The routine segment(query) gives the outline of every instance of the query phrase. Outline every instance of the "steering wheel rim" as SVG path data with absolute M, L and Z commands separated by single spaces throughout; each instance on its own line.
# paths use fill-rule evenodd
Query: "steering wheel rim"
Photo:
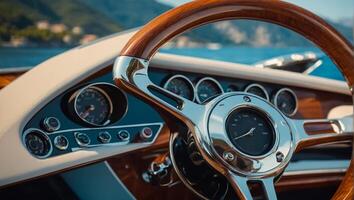
M 161 46 L 177 35 L 196 27 L 212 22 L 230 19 L 251 19 L 274 23 L 290 29 L 304 36 L 323 50 L 340 69 L 346 80 L 353 95 L 354 75 L 353 47 L 337 31 L 320 18 L 312 13 L 294 5 L 285 2 L 264 0 L 197 0 L 176 8 L 154 19 L 133 36 L 122 50 L 115 63 L 113 71 L 115 81 L 118 86 L 150 103 L 154 107 L 160 109 L 164 115 L 176 117 L 185 123 L 191 130 L 197 141 L 197 146 L 206 161 L 218 171 L 226 176 L 241 199 L 251 199 L 252 197 L 246 186 L 249 177 L 244 177 L 239 168 L 229 163 L 231 167 L 219 163 L 222 156 L 215 155 L 214 146 L 209 144 L 211 140 L 208 126 L 209 116 L 216 106 L 226 102 L 228 98 L 240 99 L 246 96 L 255 102 L 264 103 L 255 96 L 240 93 L 224 95 L 211 101 L 205 105 L 197 105 L 162 88 L 153 84 L 148 77 L 148 69 L 149 61 Z M 326 134 L 310 136 L 304 128 L 305 123 L 320 123 L 327 120 L 294 120 L 280 116 L 289 130 L 290 143 L 289 152 L 283 152 L 285 159 L 262 175 L 252 177 L 261 177 L 268 199 L 275 199 L 276 196 L 273 183 L 274 175 L 279 175 L 289 162 L 293 152 L 309 146 L 326 142 L 343 140 L 353 137 L 347 132 L 334 135 Z M 332 199 L 351 199 L 353 194 L 353 156 L 351 164 L 343 181 Z M 336 119 L 339 124 L 347 124 L 346 130 L 353 131 L 353 118 Z M 167 103 L 156 95 L 157 92 L 175 101 L 175 105 Z M 276 116 L 278 110 L 269 108 Z M 264 104 L 262 108 L 268 106 Z

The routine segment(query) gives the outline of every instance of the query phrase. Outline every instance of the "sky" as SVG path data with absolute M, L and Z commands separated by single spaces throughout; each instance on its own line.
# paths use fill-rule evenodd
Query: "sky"
M 353 19 L 354 13 L 354 0 L 285 0 L 288 2 L 295 4 L 311 11 L 323 17 L 328 18 L 335 21 L 343 19 Z M 189 0 L 159 0 L 157 1 L 161 2 L 175 6 L 184 3 L 191 1 Z

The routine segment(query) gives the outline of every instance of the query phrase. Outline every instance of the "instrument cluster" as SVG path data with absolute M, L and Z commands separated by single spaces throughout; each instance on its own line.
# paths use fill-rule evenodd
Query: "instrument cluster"
M 288 88 L 282 88 L 269 92 L 263 85 L 256 83 L 252 83 L 242 87 L 234 84 L 222 84 L 214 78 L 210 77 L 204 77 L 193 81 L 186 76 L 179 74 L 171 76 L 166 82 L 165 80 L 163 87 L 171 92 L 176 94 L 182 97 L 195 102 L 201 104 L 205 103 L 218 96 L 228 92 L 236 92 L 238 91 L 250 93 L 263 98 L 270 102 L 274 105 L 286 115 L 288 116 L 292 116 L 297 113 L 298 104 L 298 100 L 296 95 L 294 91 Z
M 96 147 L 115 146 L 142 143 L 150 144 L 154 142 L 162 128 L 163 124 L 161 119 L 158 113 L 145 103 L 125 93 L 113 84 L 109 82 L 101 82 L 97 81 L 92 83 L 83 83 L 61 94 L 55 98 L 46 105 L 32 117 L 23 130 L 22 139 L 23 144 L 31 155 L 37 158 L 42 159 L 66 154 L 77 151 Z M 149 113 L 148 117 L 140 113 Z M 128 101 L 131 106 L 128 111 Z

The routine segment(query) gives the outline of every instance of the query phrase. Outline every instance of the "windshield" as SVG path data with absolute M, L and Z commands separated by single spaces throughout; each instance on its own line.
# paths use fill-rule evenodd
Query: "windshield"
M 187 0 L 121 0 L 117 1 L 111 0 L 59 0 L 55 1 L 33 0 L 24 1 L 2 0 L 0 4 L 0 69 L 12 67 L 32 67 L 53 56 L 76 46 L 89 43 L 101 37 L 125 30 L 143 25 L 158 15 L 177 5 L 187 2 Z M 326 55 L 309 41 L 295 33 L 279 26 L 263 22 L 246 20 L 237 20 L 220 22 L 199 28 L 176 38 L 163 47 L 160 52 L 199 57 L 237 63 L 246 64 L 252 67 L 269 68 L 292 71 L 310 75 L 319 76 L 339 80 L 344 80 L 336 67 Z M 310 10 L 321 16 L 337 29 L 347 39 L 353 43 L 353 12 L 354 2 L 350 0 L 342 0 L 340 4 L 330 0 L 288 0 L 288 1 Z

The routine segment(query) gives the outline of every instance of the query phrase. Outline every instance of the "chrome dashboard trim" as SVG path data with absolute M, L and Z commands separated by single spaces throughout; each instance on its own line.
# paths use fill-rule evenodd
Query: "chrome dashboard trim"
M 274 96 L 273 101 L 274 106 L 277 107 L 280 111 L 280 108 L 278 108 L 277 103 L 277 99 L 280 94 L 285 91 L 286 91 L 293 95 L 293 96 L 295 100 L 295 107 L 294 111 L 290 114 L 283 113 L 286 115 L 290 117 L 296 114 L 298 109 L 298 100 L 297 96 L 294 91 L 289 88 L 280 88 L 282 89 L 278 90 Z
M 265 88 L 263 88 L 265 87 L 257 83 L 253 83 L 249 85 L 244 89 L 244 92 L 249 93 L 248 90 L 253 87 L 256 87 L 262 90 L 266 97 L 266 100 L 269 101 L 270 101 L 269 95 Z M 252 94 L 251 92 L 250 94 Z
M 294 176 L 303 175 L 322 174 L 339 173 L 346 173 L 347 169 L 345 168 L 339 168 L 335 169 L 321 169 L 307 170 L 289 171 L 285 171 L 283 174 L 283 176 Z
M 217 96 L 219 96 L 225 93 L 224 92 L 224 91 L 220 83 L 220 82 L 215 79 L 211 77 L 203 77 L 205 78 L 201 78 L 196 84 L 195 89 L 195 93 L 196 101 L 200 104 L 201 104 Z M 204 101 L 202 102 L 199 98 L 198 92 L 198 88 L 203 81 L 211 81 L 216 84 L 216 85 L 219 89 L 221 93 L 214 96 L 210 97 Z
M 191 87 L 193 95 L 193 99 L 189 99 L 192 101 L 195 101 L 196 97 L 196 91 L 195 87 L 192 82 L 189 78 L 185 76 L 180 74 L 176 74 L 176 75 L 171 76 L 165 83 L 163 86 L 163 89 L 164 87 L 167 91 L 167 87 L 170 82 L 174 79 L 176 78 L 180 78 L 187 81 Z

